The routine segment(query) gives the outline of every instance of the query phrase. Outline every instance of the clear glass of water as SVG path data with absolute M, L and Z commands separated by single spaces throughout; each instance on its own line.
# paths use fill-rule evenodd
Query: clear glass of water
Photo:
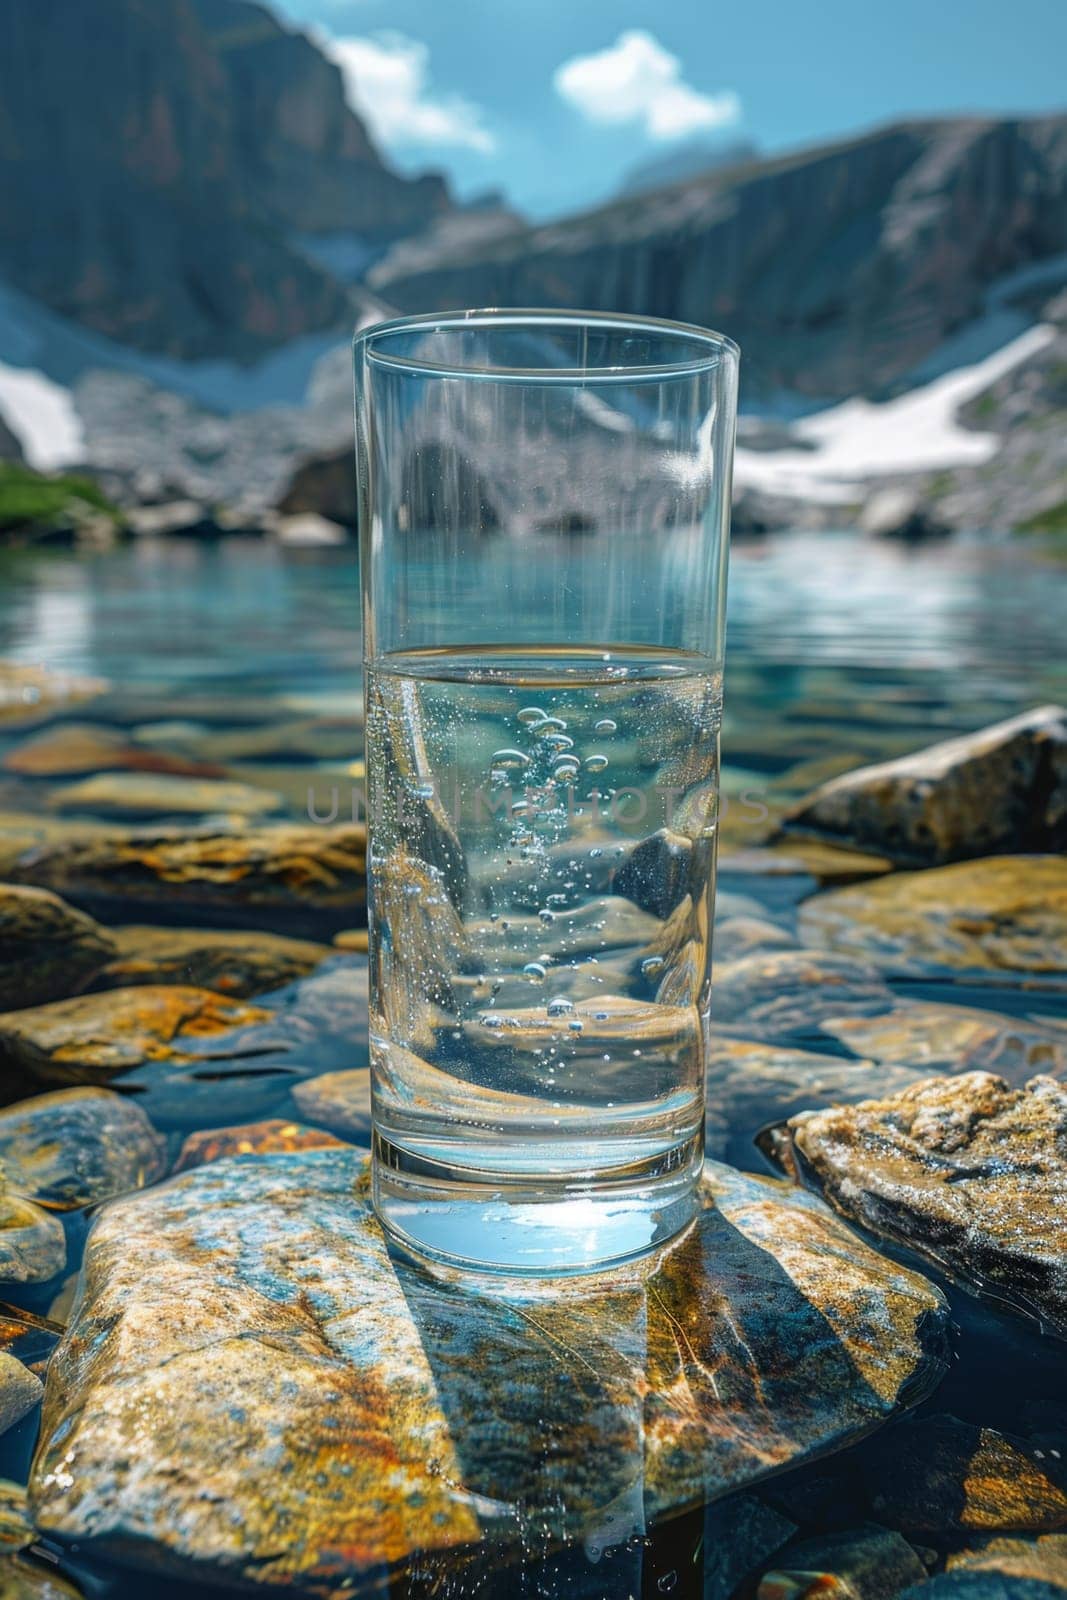
M 702 1162 L 726 570 L 739 352 L 727 338 L 693 326 L 585 313 L 489 310 L 414 317 L 370 327 L 356 338 L 356 406 L 368 779 L 374 1205 L 385 1228 L 417 1254 L 461 1267 L 526 1275 L 583 1272 L 641 1255 L 683 1229 L 693 1214 Z

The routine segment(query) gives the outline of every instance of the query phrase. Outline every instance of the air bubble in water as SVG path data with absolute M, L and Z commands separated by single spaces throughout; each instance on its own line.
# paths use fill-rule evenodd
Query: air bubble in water
M 541 923 L 546 926 L 551 925 L 555 920 L 555 913 L 546 907 L 539 911 L 538 915 Z
M 519 750 L 507 748 L 494 752 L 490 759 L 491 764 L 494 768 L 506 771 L 520 769 L 529 765 L 530 758 Z
M 594 727 L 594 731 L 599 734 L 612 734 L 617 731 L 617 724 L 613 719 L 605 718 L 598 721 Z
M 571 1032 L 579 1034 L 583 1031 L 584 1024 L 580 1018 L 575 1018 L 569 1021 L 568 1026 Z
M 480 1020 L 485 1027 L 492 1028 L 500 1028 L 503 1024 L 503 1018 L 497 1013 L 490 1012 L 482 1014 Z
M 559 1017 L 568 1016 L 574 1009 L 574 1003 L 565 996 L 556 996 L 547 1003 L 546 1011 L 550 1017 Z
M 657 1588 L 660 1592 L 665 1594 L 671 1592 L 676 1586 L 678 1577 L 677 1571 L 673 1569 L 658 1579 L 657 1584 Z
M 534 982 L 540 982 L 544 980 L 546 975 L 544 967 L 540 963 L 532 962 L 525 965 L 522 972 Z
M 578 777 L 580 767 L 578 759 L 570 755 L 561 755 L 554 760 L 553 767 L 553 776 L 558 779 Z
M 556 750 L 563 751 L 572 749 L 574 741 L 570 736 L 562 732 L 554 731 L 542 732 L 540 735 L 544 743 Z
M 549 719 L 547 713 L 539 707 L 529 706 L 519 710 L 516 717 L 519 723 L 532 728 L 537 727 Z
M 653 977 L 661 971 L 664 965 L 664 959 L 659 956 L 651 956 L 642 961 L 640 969 L 642 974 L 647 977 Z
M 594 774 L 604 771 L 608 765 L 608 758 L 601 754 L 593 754 L 586 758 L 584 765 L 587 771 Z

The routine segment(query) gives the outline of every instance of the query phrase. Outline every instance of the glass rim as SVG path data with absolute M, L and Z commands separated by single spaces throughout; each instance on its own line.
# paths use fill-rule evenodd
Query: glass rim
M 381 320 L 355 332 L 354 351 L 375 365 L 430 376 L 541 384 L 616 383 L 629 384 L 691 377 L 715 370 L 726 356 L 739 361 L 740 347 L 728 336 L 700 325 L 654 317 L 575 309 L 487 307 L 416 314 Z M 413 331 L 441 332 L 473 328 L 524 328 L 538 325 L 593 328 L 621 333 L 646 333 L 688 340 L 698 351 L 679 361 L 569 367 L 532 367 L 466 364 L 405 356 L 373 348 L 375 340 Z

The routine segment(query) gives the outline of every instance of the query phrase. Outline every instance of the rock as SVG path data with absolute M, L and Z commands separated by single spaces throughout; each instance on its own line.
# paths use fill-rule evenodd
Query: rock
M 165 1169 L 165 1145 L 139 1107 L 117 1093 L 95 1088 L 77 1088 L 25 1099 L 0 1111 L 0 1160 L 6 1179 L 17 1192 L 53 1210 L 77 1209 L 156 1180 Z
M 327 1073 L 293 1086 L 293 1098 L 301 1113 L 312 1120 L 356 1137 L 361 1144 L 369 1143 L 371 1128 L 371 1089 L 369 1068 L 360 1068 Z M 410 1052 L 402 1052 L 405 1057 L 410 1057 Z
M 267 933 L 204 929 L 177 929 L 134 925 L 109 930 L 117 948 L 113 957 L 97 974 L 92 985 L 94 989 L 175 983 L 210 989 L 222 995 L 247 998 L 277 989 L 308 975 L 332 953 L 330 946 Z
M 751 955 L 797 948 L 797 940 L 789 931 L 763 917 L 736 917 L 716 920 L 713 946 L 716 963 L 733 962 Z
M 333 943 L 334 947 L 346 952 L 361 953 L 366 953 L 369 945 L 369 933 L 367 929 L 353 929 L 341 931 L 334 935 Z
M 807 942 L 872 961 L 893 975 L 928 979 L 936 975 L 993 977 L 1000 984 L 1025 982 L 1032 978 L 1062 986 L 1067 970 L 1067 859 L 1054 856 L 1003 856 L 911 873 L 895 873 L 884 879 L 824 893 L 803 904 L 799 916 L 799 934 Z
M 354 530 L 357 524 L 356 485 L 355 462 L 352 448 L 350 443 L 340 451 L 310 457 L 299 463 L 278 502 L 278 508 L 284 518 L 309 515 L 319 516 L 338 526 Z
M 561 912 L 558 917 L 566 929 L 563 946 L 569 958 L 613 950 L 648 948 L 663 935 L 663 923 L 622 896 L 602 896 Z M 492 962 L 507 954 L 528 953 L 526 959 L 534 960 L 537 952 L 545 948 L 546 928 L 539 916 L 519 913 L 506 915 L 493 920 L 465 920 L 466 933 L 480 960 Z
M 743 1580 L 796 1532 L 796 1524 L 751 1494 L 741 1494 L 710 1504 L 705 1511 L 702 1546 L 703 1586 L 701 1592 L 702 1600 L 730 1600 L 738 1591 Z M 661 1581 L 658 1592 L 669 1594 L 675 1585 L 664 1588 Z
M 365 1166 L 355 1151 L 330 1149 L 218 1161 L 106 1208 L 87 1240 L 80 1308 L 49 1368 L 42 1437 L 29 1492 L 37 1528 L 94 1560 L 137 1547 L 139 1562 L 187 1580 L 335 1591 L 384 1572 L 449 1571 L 483 1546 L 501 1562 L 592 1533 L 619 1507 L 642 1521 L 721 1497 L 770 1471 L 840 1446 L 926 1393 L 945 1368 L 945 1304 L 926 1280 L 877 1256 L 809 1195 L 709 1166 L 705 1202 L 692 1230 L 653 1260 L 618 1272 L 545 1284 L 499 1284 L 486 1294 L 465 1278 L 434 1277 L 388 1250 L 368 1207 Z M 219 1415 L 227 1417 L 228 1449 L 218 1450 Z
M 0 722 L 8 729 L 41 720 L 45 716 L 86 701 L 102 693 L 106 687 L 104 680 L 51 671 L 42 666 L 28 665 L 0 659 Z
M 826 1533 L 790 1545 L 778 1556 L 774 1570 L 764 1574 L 756 1592 L 756 1600 L 845 1600 L 889 1600 L 909 1584 L 924 1582 L 928 1574 L 916 1553 L 900 1534 L 870 1523 L 861 1527 Z
M 282 545 L 303 548 L 316 548 L 337 546 L 347 542 L 349 532 L 342 525 L 315 512 L 305 512 L 278 518 L 274 528 L 275 537 Z
M 87 915 L 78 911 L 47 890 L 0 884 L 0 1009 L 37 1005 L 74 992 L 109 960 L 116 947 L 110 935 Z
M 324 936 L 336 928 L 351 926 L 366 904 L 366 830 L 362 825 L 310 826 L 285 825 L 236 831 L 150 831 L 63 840 L 26 851 L 7 873 L 14 881 L 36 883 L 54 889 L 76 903 L 113 914 L 114 921 L 141 908 L 166 903 L 170 919 L 200 922 L 206 919 L 251 928 Z
M 1041 1583 L 1067 1592 L 1067 1534 L 1045 1534 L 1030 1538 L 994 1536 L 948 1555 L 946 1565 L 951 1574 L 986 1573 L 999 1576 L 1009 1581 Z
M 44 1392 L 41 1380 L 27 1369 L 16 1357 L 0 1351 L 0 1433 L 5 1432 L 30 1412 L 39 1402 Z
M 712 992 L 712 1014 L 715 1026 L 734 1027 L 754 1038 L 777 1038 L 815 1033 L 824 1017 L 847 1015 L 872 1016 L 891 1009 L 894 995 L 875 967 L 835 954 L 809 950 L 765 951 L 736 961 L 716 963 Z
M 0 1179 L 0 1283 L 36 1284 L 47 1282 L 63 1270 L 66 1264 L 66 1242 L 64 1230 L 58 1219 L 29 1201 L 6 1192 L 6 1187 Z
M 225 776 L 224 769 L 211 763 L 194 761 L 132 743 L 120 731 L 101 724 L 68 722 L 46 728 L 23 741 L 5 756 L 2 763 L 4 769 L 22 776 L 37 777 L 64 777 L 122 770 L 163 773 L 189 777 L 219 778 Z
M 664 921 L 693 888 L 700 873 L 698 863 L 706 867 L 708 840 L 696 845 L 687 837 L 663 828 L 638 843 L 614 875 L 613 886 L 615 894 L 628 898 L 644 910 Z
M 786 829 L 832 836 L 858 847 L 880 851 L 904 866 L 936 865 L 1003 852 L 1057 851 L 1067 847 L 1067 709 L 1047 706 L 958 738 L 951 739 L 890 762 L 862 768 L 830 781 L 799 802 L 783 818 Z
M 863 507 L 858 518 L 859 531 L 871 537 L 895 540 L 908 544 L 924 543 L 947 536 L 951 530 L 939 517 L 935 510 L 914 491 L 903 487 L 888 487 L 874 491 Z
M 198 1045 L 207 1038 L 271 1019 L 270 1011 L 189 986 L 148 985 L 83 996 L 0 1016 L 0 1064 L 9 1073 L 33 1083 L 59 1085 L 104 1083 L 147 1063 L 194 1062 L 203 1059 Z
M 455 1010 L 454 978 L 470 963 L 470 946 L 463 924 L 448 894 L 442 874 L 399 849 L 386 858 L 372 862 L 376 942 L 370 958 L 376 967 L 376 981 L 371 984 L 383 1013 L 379 1025 L 391 1040 L 414 1049 L 425 1048 L 430 1038 L 430 1017 L 434 1005 Z
M 27 1491 L 24 1484 L 0 1479 L 0 1547 L 5 1551 L 16 1551 L 28 1547 L 35 1540 L 35 1532 L 29 1517 Z M 5 1595 L 3 1574 L 9 1559 L 5 1554 L 0 1559 L 0 1597 Z M 41 1384 L 37 1398 L 44 1392 Z
M 1067 1338 L 1067 1170 L 1062 1157 L 1067 1128 L 1067 1089 L 1048 1078 L 1035 1078 L 1021 1091 L 988 1073 L 972 1072 L 957 1077 L 928 1079 L 884 1099 L 797 1116 L 788 1125 L 805 1170 L 840 1211 L 875 1233 L 929 1257 L 968 1290 L 1006 1303 Z
M 105 817 L 121 817 L 188 815 L 223 815 L 253 817 L 277 810 L 282 803 L 280 795 L 240 782 L 205 779 L 196 780 L 167 774 L 114 772 L 103 772 L 51 791 L 46 802 L 54 810 L 86 812 Z
M 1067 1032 L 1023 1018 L 1004 1015 L 982 1009 L 920 1001 L 903 1001 L 882 1015 L 872 1018 L 854 1016 L 823 1018 L 819 1029 L 852 1051 L 875 1060 L 914 1068 L 923 1073 L 983 1070 L 996 1073 L 1017 1087 L 1036 1074 L 1067 1078 Z
M 256 1123 L 206 1130 L 190 1134 L 185 1140 L 173 1170 L 176 1174 L 232 1156 L 296 1151 L 340 1146 L 344 1143 L 325 1131 L 282 1119 L 272 1119 Z
M 0 1600 L 83 1600 L 82 1593 L 52 1571 L 18 1556 L 0 1557 Z
M 941 1413 L 903 1422 L 881 1433 L 861 1453 L 863 1475 L 872 1498 L 874 1517 L 911 1535 L 943 1536 L 964 1531 L 1052 1531 L 1067 1525 L 1067 1462 L 1051 1460 L 1046 1452 L 1034 1449 L 1025 1439 Z
M 707 1082 L 708 1123 L 707 1132 L 709 1153 L 740 1163 L 751 1158 L 753 1140 L 761 1128 L 812 1107 L 861 1102 L 876 1094 L 901 1089 L 923 1076 L 905 1065 L 889 1066 L 866 1059 L 828 1055 L 753 1039 L 735 1038 L 713 1032 L 708 1057 Z

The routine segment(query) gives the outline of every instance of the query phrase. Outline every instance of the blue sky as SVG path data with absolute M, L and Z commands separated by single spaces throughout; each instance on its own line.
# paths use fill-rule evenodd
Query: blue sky
M 1062 108 L 1066 100 L 1067 4 L 1058 0 L 791 0 L 738 0 L 726 6 L 699 0 L 273 0 L 281 14 L 327 38 L 384 152 L 401 169 L 443 168 L 463 197 L 500 185 L 520 208 L 535 217 L 557 214 L 611 195 L 624 172 L 685 140 L 745 137 L 770 152 L 852 132 L 898 116 L 963 111 L 1022 112 Z

